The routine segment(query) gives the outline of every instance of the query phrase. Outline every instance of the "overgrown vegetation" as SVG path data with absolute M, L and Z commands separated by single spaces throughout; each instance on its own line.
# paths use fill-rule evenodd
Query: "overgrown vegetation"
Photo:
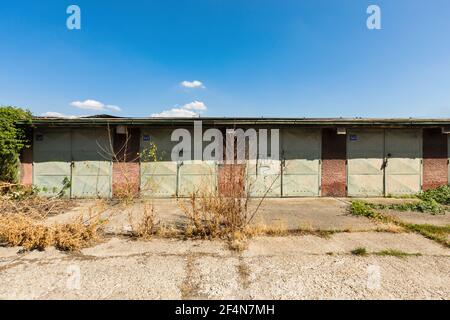
M 440 187 L 433 189 L 428 190 L 423 192 L 418 195 L 418 199 L 419 198 L 424 201 L 434 201 L 442 205 L 450 205 L 450 187 L 449 185 L 445 185 Z
M 135 220 L 134 213 L 133 209 L 128 212 L 128 220 L 130 228 L 130 234 L 132 237 L 139 238 L 146 240 L 149 240 L 153 236 L 159 232 L 159 234 L 163 234 L 164 230 L 160 230 L 157 226 L 156 217 L 153 204 L 144 204 L 141 216 L 136 222 Z
M 19 161 L 19 156 L 22 149 L 28 146 L 28 129 L 25 127 L 17 126 L 15 122 L 20 121 L 31 122 L 31 114 L 29 111 L 14 107 L 0 107 L 0 181 L 11 183 L 18 183 Z
M 450 247 L 450 243 L 449 239 L 450 233 L 450 226 L 437 226 L 422 224 L 413 224 L 407 223 L 393 217 L 384 215 L 373 210 L 376 210 L 372 208 L 372 204 L 362 201 L 352 201 L 350 208 L 350 213 L 358 216 L 362 216 L 378 221 L 386 223 L 391 223 L 403 228 L 409 231 L 418 233 L 427 238 L 435 241 L 447 247 Z
M 380 210 L 389 209 L 397 211 L 414 211 L 426 213 L 437 214 L 441 214 L 445 212 L 445 208 L 441 205 L 434 199 L 429 199 L 413 202 L 408 202 L 396 204 L 379 204 L 367 203 L 371 208 Z
M 271 189 L 276 180 L 274 179 L 261 198 L 257 200 L 255 198 L 256 206 L 250 206 L 250 194 L 251 184 L 245 189 L 243 184 L 237 183 L 231 183 L 228 187 L 226 192 L 221 192 L 207 184 L 203 183 L 196 192 L 192 193 L 187 201 L 180 201 L 180 207 L 188 219 L 188 223 L 185 229 L 185 237 L 208 239 L 222 239 L 227 241 L 230 249 L 240 251 L 246 247 L 248 238 L 258 234 L 264 230 L 261 226 L 251 225 L 251 224 L 267 194 Z M 233 167 L 230 173 L 230 182 L 243 181 L 243 177 L 244 171 Z M 265 233 L 279 234 L 286 229 L 274 227 L 265 229 Z
M 0 243 L 10 246 L 21 246 L 26 250 L 44 250 L 45 248 L 54 245 L 58 250 L 69 251 L 77 251 L 94 243 L 99 239 L 98 233 L 101 226 L 105 221 L 100 217 L 103 211 L 98 205 L 89 210 L 88 217 L 79 216 L 67 223 L 59 223 L 52 225 L 46 225 L 40 220 L 19 213 L 5 214 L 0 214 Z

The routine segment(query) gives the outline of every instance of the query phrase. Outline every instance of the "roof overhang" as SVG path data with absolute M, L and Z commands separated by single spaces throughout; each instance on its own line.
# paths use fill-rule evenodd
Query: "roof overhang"
M 195 121 L 202 121 L 203 125 L 215 127 L 222 126 L 287 126 L 318 127 L 340 127 L 344 128 L 355 127 L 450 127 L 450 118 L 441 119 L 385 118 L 225 118 L 213 117 L 191 118 L 69 118 L 60 118 L 34 117 L 31 125 L 39 127 L 53 127 L 66 126 L 75 127 L 115 125 L 138 126 L 192 126 Z

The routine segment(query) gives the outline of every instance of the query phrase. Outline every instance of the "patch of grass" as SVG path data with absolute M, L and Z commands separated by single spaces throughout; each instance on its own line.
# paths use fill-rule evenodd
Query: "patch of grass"
M 383 256 L 392 256 L 400 258 L 402 258 L 410 256 L 421 256 L 421 254 L 419 253 L 407 253 L 400 250 L 392 249 L 387 249 L 375 253 L 376 255 Z
M 364 216 L 370 218 L 374 220 L 383 222 L 385 223 L 397 225 L 397 226 L 412 232 L 418 233 L 427 238 L 435 241 L 447 247 L 450 247 L 450 242 L 448 238 L 450 234 L 450 226 L 437 226 L 425 224 L 412 224 L 404 222 L 396 218 L 383 215 L 383 214 L 376 212 L 366 202 L 360 201 L 353 201 L 350 210 L 351 213 L 358 216 Z
M 407 229 L 414 232 L 418 233 L 427 238 L 435 241 L 447 247 L 450 247 L 450 242 L 448 238 L 450 234 L 450 225 L 443 226 L 439 226 L 424 224 L 405 224 Z
M 351 251 L 351 254 L 359 256 L 367 256 L 368 254 L 366 248 L 362 247 L 358 247 Z

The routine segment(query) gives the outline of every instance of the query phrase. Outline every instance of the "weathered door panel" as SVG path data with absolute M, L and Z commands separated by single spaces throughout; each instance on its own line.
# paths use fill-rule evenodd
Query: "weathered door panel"
M 258 160 L 257 162 L 253 161 L 250 161 L 247 167 L 247 182 L 246 186 L 250 196 L 255 197 L 261 197 L 265 196 L 270 197 L 281 197 L 281 162 L 278 160 Z
M 161 161 L 157 162 L 141 162 L 141 191 L 142 195 L 152 197 L 175 197 L 177 189 L 177 163 L 169 161 Z
M 74 129 L 72 132 L 72 186 L 71 195 L 75 198 L 83 198 L 110 197 L 112 189 L 111 184 L 112 164 L 111 162 L 112 156 L 107 129 L 97 129 Z
M 213 192 L 216 190 L 217 182 L 217 174 L 216 165 L 214 161 L 184 161 L 179 167 L 179 176 L 178 195 L 182 197 L 188 196 L 194 192 L 202 191 L 205 192 Z
M 35 130 L 34 136 L 33 153 L 33 183 L 39 190 L 41 195 L 46 196 L 54 196 L 61 192 L 65 187 L 65 181 L 70 181 L 71 177 L 71 134 L 70 130 L 53 130 Z M 70 196 L 70 190 L 65 190 L 65 196 Z
M 171 136 L 172 130 L 160 128 L 142 130 L 141 145 L 141 162 L 140 166 L 141 174 L 141 191 L 142 195 L 149 197 L 161 198 L 176 197 L 177 193 L 177 181 L 178 163 L 171 160 L 171 153 L 173 148 L 177 142 L 171 142 Z
M 320 170 L 321 148 L 321 134 L 320 130 L 289 129 L 282 131 L 282 156 L 283 160 L 282 175 L 282 195 L 287 197 L 318 196 L 320 193 Z
M 386 195 L 397 195 L 412 194 L 420 192 L 421 188 L 421 174 L 422 152 L 422 135 L 421 130 L 392 129 L 385 132 L 385 155 L 387 160 L 385 169 Z
M 366 130 L 350 130 L 347 135 L 347 157 L 348 161 L 347 170 L 347 179 L 348 195 L 353 197 L 358 196 L 383 196 L 384 188 L 384 173 L 383 169 L 384 155 L 384 130 Z

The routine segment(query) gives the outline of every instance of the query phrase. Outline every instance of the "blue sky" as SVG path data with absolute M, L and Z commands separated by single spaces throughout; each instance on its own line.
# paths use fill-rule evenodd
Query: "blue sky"
M 51 0 L 33 1 L 2 1 L 0 8 L 0 38 L 2 45 L 0 52 L 0 105 L 14 105 L 29 108 L 36 116 L 48 112 L 57 112 L 66 115 L 86 115 L 106 113 L 122 116 L 148 116 L 173 109 L 180 109 L 184 112 L 201 112 L 202 116 L 262 117 L 450 117 L 450 0 L 385 0 L 310 0 L 280 1 L 256 0 L 169 0 L 161 1 Z M 377 4 L 381 7 L 382 30 L 368 30 L 366 26 L 368 4 Z M 81 7 L 81 30 L 68 30 L 66 26 L 66 9 L 71 3 Z M 181 81 L 189 81 L 192 87 L 195 79 L 203 84 L 196 88 L 184 88 Z

